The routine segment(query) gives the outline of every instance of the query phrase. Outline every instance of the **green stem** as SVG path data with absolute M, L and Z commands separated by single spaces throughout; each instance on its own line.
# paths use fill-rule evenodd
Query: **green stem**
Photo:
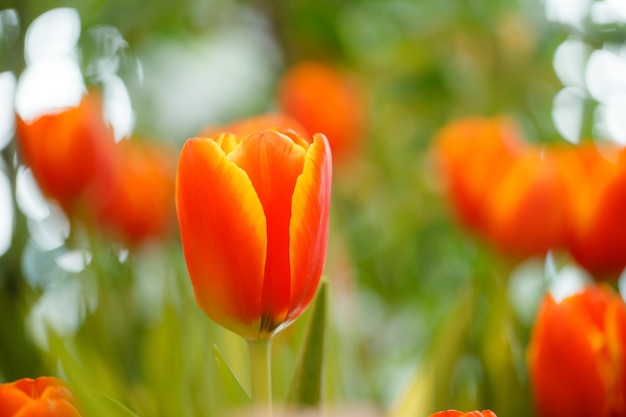
M 266 408 L 268 417 L 272 417 L 272 398 L 271 375 L 271 358 L 270 354 L 271 346 L 271 339 L 261 339 L 254 341 L 248 341 L 248 345 L 250 357 L 251 375 L 251 396 L 254 405 L 260 408 Z

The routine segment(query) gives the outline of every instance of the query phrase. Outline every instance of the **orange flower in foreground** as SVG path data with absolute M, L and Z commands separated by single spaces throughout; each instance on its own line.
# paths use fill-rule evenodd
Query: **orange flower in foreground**
M 78 106 L 66 109 L 54 114 L 46 114 L 32 121 L 27 122 L 17 117 L 17 138 L 21 158 L 31 170 L 44 195 L 55 200 L 68 212 L 73 209 L 78 199 L 89 185 L 98 171 L 109 163 L 110 149 L 114 142 L 112 129 L 104 122 L 99 95 L 85 95 Z
M 339 160 L 353 153 L 363 136 L 366 117 L 366 113 L 364 97 L 355 84 L 347 76 L 331 66 L 317 62 L 301 62 L 288 70 L 284 75 L 279 86 L 278 99 L 283 111 L 297 120 L 312 134 L 321 132 L 327 136 L 335 159 Z
M 457 120 L 447 125 L 436 136 L 434 146 L 434 156 L 445 183 L 446 191 L 454 209 L 463 224 L 475 230 L 484 230 L 486 225 L 488 194 L 494 190 L 506 171 L 526 147 L 515 125 L 505 118 L 487 118 L 471 117 Z
M 214 321 L 250 340 L 269 338 L 279 328 L 294 320 L 309 304 L 316 291 L 326 257 L 331 180 L 331 152 L 324 135 L 315 135 L 312 142 L 268 130 L 241 137 L 226 133 L 213 138 L 194 138 L 187 141 L 181 151 L 176 182 L 176 204 L 184 255 L 198 304 Z
M 455 410 L 446 410 L 448 411 L 443 411 L 432 414 L 430 417 L 497 417 L 495 413 L 490 410 L 463 412 Z
M 110 170 L 102 173 L 96 180 L 89 198 L 99 224 L 129 244 L 138 244 L 150 238 L 157 238 L 165 234 L 174 221 L 174 201 L 175 161 L 170 150 L 157 145 L 128 140 L 124 140 L 115 145 L 115 158 Z
M 605 286 L 592 286 L 557 303 L 550 295 L 546 295 L 540 307 L 531 337 L 528 354 L 531 381 L 537 413 L 542 417 L 611 417 L 626 416 L 626 305 L 620 296 Z
M 74 405 L 71 392 L 61 380 L 53 377 L 41 377 L 34 380 L 29 378 L 25 378 L 11 383 L 0 384 L 0 417 L 81 417 Z

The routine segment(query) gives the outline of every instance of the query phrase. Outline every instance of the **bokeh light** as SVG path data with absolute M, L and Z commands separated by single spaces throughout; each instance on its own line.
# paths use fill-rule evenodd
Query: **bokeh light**
M 16 84 L 16 80 L 13 73 L 5 71 L 5 72 L 0 73 L 0 151 L 12 140 L 15 128 L 13 113 L 13 109 Z
M 11 246 L 13 236 L 14 218 L 12 199 L 12 190 L 10 181 L 4 172 L 0 169 L 0 213 L 4 213 L 0 217 L 0 257 L 7 252 Z
M 18 114 L 26 121 L 31 121 L 43 114 L 52 112 L 78 104 L 85 90 L 82 74 L 78 61 L 77 44 L 81 29 L 80 18 L 76 10 L 68 8 L 59 8 L 46 12 L 33 21 L 27 30 L 25 44 L 25 58 L 28 65 L 18 82 L 15 105 Z

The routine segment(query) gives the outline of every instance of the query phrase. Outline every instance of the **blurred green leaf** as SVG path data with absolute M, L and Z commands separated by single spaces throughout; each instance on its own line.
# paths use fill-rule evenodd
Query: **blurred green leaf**
M 230 407 L 248 405 L 250 404 L 250 397 L 241 384 L 239 380 L 225 359 L 218 347 L 215 345 L 213 346 L 214 358 L 216 369 L 215 380 L 216 398 L 219 398 L 226 403 L 221 405 Z
M 139 417 L 139 415 L 133 412 L 118 401 L 104 394 L 93 391 L 94 392 L 87 392 L 83 393 L 83 399 L 87 400 L 87 396 L 89 401 L 84 401 L 88 405 L 87 410 L 90 416 L 95 416 L 94 410 L 98 415 L 105 416 L 130 417 Z
M 322 280 L 314 303 L 303 343 L 300 350 L 298 361 L 287 402 L 293 405 L 307 407 L 319 407 L 322 397 L 324 366 L 324 355 L 326 335 L 328 284 L 327 280 Z
M 448 389 L 441 389 L 442 386 L 448 386 L 458 359 L 463 353 L 477 300 L 476 295 L 473 290 L 462 289 L 456 301 L 445 318 L 425 357 L 413 379 L 407 387 L 403 396 L 389 415 L 391 417 L 416 416 L 428 415 L 440 408 L 444 409 L 452 407 L 447 400 L 448 394 Z

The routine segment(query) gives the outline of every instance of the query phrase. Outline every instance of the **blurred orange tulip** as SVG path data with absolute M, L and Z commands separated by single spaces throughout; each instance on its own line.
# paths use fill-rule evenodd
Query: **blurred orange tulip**
M 123 241 L 131 245 L 136 245 L 149 239 L 163 236 L 174 223 L 174 201 L 175 161 L 172 151 L 154 144 L 149 144 L 131 140 L 124 140 L 115 145 L 115 158 L 110 170 L 102 172 L 95 181 L 93 189 L 89 196 L 90 203 L 94 210 L 98 223 Z
M 291 137 L 295 139 L 295 136 L 304 138 L 311 143 L 311 136 L 299 122 L 290 116 L 280 113 L 274 113 L 272 114 L 266 114 L 234 122 L 224 126 L 214 126 L 205 128 L 199 133 L 198 137 L 214 137 L 223 133 L 229 133 L 239 137 L 243 137 L 258 131 L 267 130 L 274 130 Z
M 79 106 L 66 109 L 58 113 L 44 115 L 29 123 L 17 116 L 17 137 L 20 157 L 31 170 L 44 195 L 57 201 L 67 213 L 72 211 L 79 198 L 92 181 L 97 171 L 110 162 L 110 149 L 114 143 L 113 130 L 103 121 L 102 104 L 98 95 L 92 93 L 84 96 Z
M 437 134 L 434 144 L 434 154 L 437 165 L 444 180 L 447 194 L 457 215 L 462 223 L 473 230 L 485 231 L 488 196 L 496 188 L 504 173 L 526 148 L 516 126 L 506 118 L 486 118 L 472 117 L 457 120 L 447 125 Z
M 607 417 L 626 416 L 626 305 L 620 296 L 605 286 L 593 286 L 558 303 L 550 295 L 546 295 L 539 309 L 529 346 L 528 357 L 531 383 L 537 412 L 540 417 Z
M 309 304 L 316 291 L 326 256 L 331 180 L 331 151 L 324 135 L 315 135 L 311 143 L 297 136 L 289 136 L 271 129 L 242 137 L 226 133 L 213 138 L 194 138 L 187 141 L 181 151 L 176 182 L 176 205 L 185 259 L 198 304 L 214 321 L 250 340 L 269 338 L 278 329 L 296 319 Z
M 443 411 L 432 414 L 430 417 L 497 417 L 495 413 L 490 410 L 463 412 L 455 410 L 446 410 L 448 411 Z
M 284 112 L 299 121 L 310 134 L 321 133 L 326 135 L 331 147 L 334 159 L 338 161 L 354 153 L 355 149 L 363 138 L 366 117 L 365 100 L 363 95 L 351 79 L 337 69 L 321 62 L 302 62 L 290 68 L 284 75 L 279 85 L 278 98 L 281 107 Z
M 488 236 L 496 246 L 505 252 L 522 257 L 537 255 L 545 255 L 550 248 L 562 247 L 565 239 L 567 207 L 563 204 L 567 197 L 566 182 L 562 177 L 555 158 L 550 149 L 546 150 L 535 148 L 529 150 L 513 161 L 486 199 L 489 205 L 486 209 Z
M 619 148 L 611 145 L 600 153 L 594 144 L 579 146 L 575 156 L 570 156 L 567 165 L 563 164 L 562 168 L 568 179 L 569 189 L 568 204 L 571 209 L 567 246 L 573 258 L 597 279 L 609 279 L 616 280 L 626 265 L 626 223 L 623 218 L 626 208 L 626 161 L 611 162 L 604 156 L 612 153 L 616 160 Z
M 0 384 L 0 417 L 81 417 L 73 403 L 72 394 L 62 381 L 53 377 L 40 377 L 34 380 L 29 378 L 25 378 L 11 383 Z

